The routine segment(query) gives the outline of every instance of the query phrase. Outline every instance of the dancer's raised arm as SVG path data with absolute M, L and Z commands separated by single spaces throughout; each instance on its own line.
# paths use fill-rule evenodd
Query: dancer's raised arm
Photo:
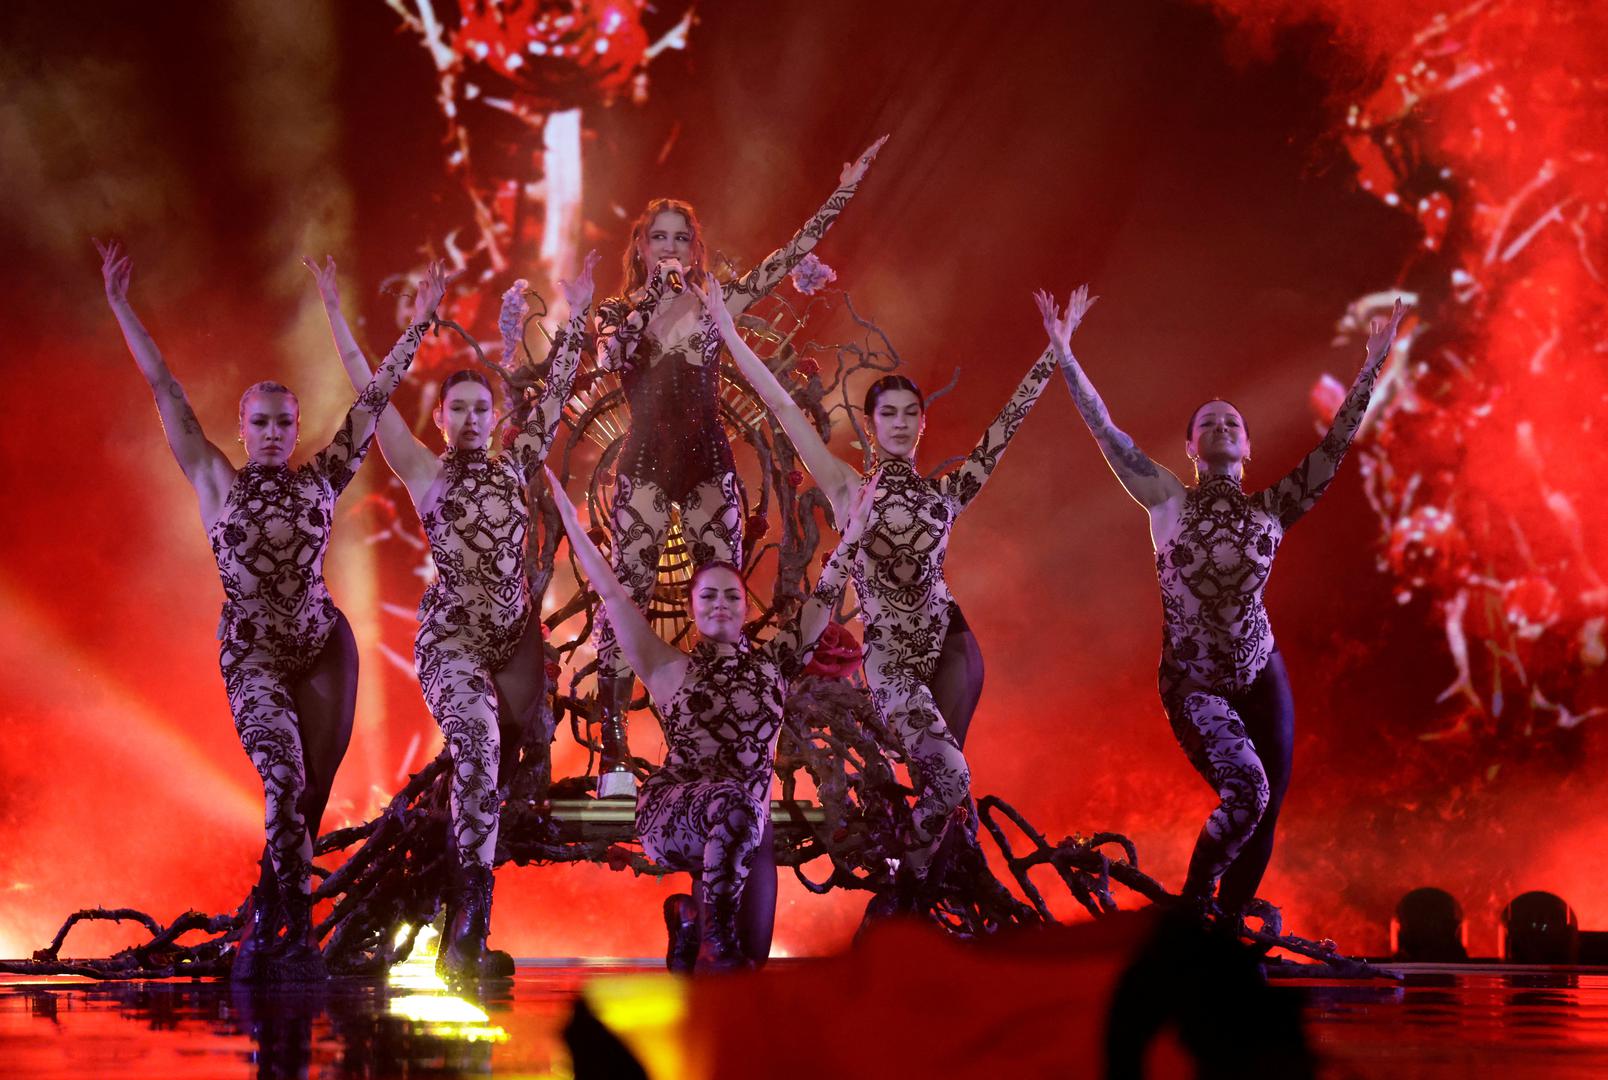
M 359 390 L 358 396 L 330 444 L 315 457 L 315 464 L 327 477 L 337 492 L 343 490 L 361 464 L 380 417 L 389 407 L 390 398 L 402 381 L 425 334 L 435 321 L 435 311 L 450 281 L 443 260 L 430 263 L 424 277 L 417 282 L 412 320 L 380 366 Z
M 845 517 L 842 537 L 825 564 L 815 588 L 791 621 L 780 629 L 770 644 L 786 678 L 796 677 L 803 669 L 817 641 L 828 625 L 844 590 L 851 563 L 871 514 L 875 500 L 875 482 L 866 482 L 854 495 Z
M 553 361 L 541 396 L 514 442 L 513 451 L 530 477 L 545 462 L 576 375 L 580 357 L 588 336 L 588 315 L 594 289 L 593 271 L 599 259 L 598 251 L 593 250 L 586 255 L 580 272 L 573 282 L 560 280 L 558 284 L 569 309 L 568 321 L 558 332 L 552 344 Z
M 797 404 L 775 375 L 744 341 L 727 306 L 718 300 L 719 294 L 695 285 L 689 285 L 699 298 L 742 373 L 780 424 L 808 470 L 831 503 L 835 521 L 846 522 L 849 508 L 862 479 L 856 469 L 832 453 L 808 416 Z
M 1278 517 L 1286 529 L 1313 507 L 1332 481 L 1362 422 L 1379 370 L 1388 354 L 1406 309 L 1398 299 L 1388 320 L 1374 319 L 1371 324 L 1364 362 L 1322 441 L 1289 473 L 1269 489 L 1270 508 Z
M 1056 366 L 1056 360 L 1053 349 L 1046 349 L 1033 364 L 1013 394 L 960 467 L 943 477 L 941 481 L 944 493 L 963 507 L 976 497 L 994 469 L 1030 410 L 1040 397 Z
M 872 144 L 854 161 L 845 164 L 841 172 L 839 185 L 820 208 L 787 244 L 773 252 L 747 273 L 722 286 L 726 307 L 737 315 L 766 295 L 815 247 L 856 192 L 858 185 L 887 139 L 885 135 Z
M 575 555 L 591 584 L 602 600 L 622 651 L 655 702 L 667 702 L 683 680 L 689 660 L 688 655 L 661 640 L 636 605 L 629 591 L 619 582 L 608 561 L 594 544 L 557 476 L 548 467 L 547 472 L 555 503 L 563 520 Z
M 417 506 L 440 470 L 437 455 L 416 436 L 393 404 L 388 402 L 378 420 L 377 433 L 380 449 L 387 463 L 406 487 Z M 332 256 L 327 256 L 323 267 L 306 257 L 301 261 L 314 275 L 341 361 L 355 390 L 363 390 L 373 378 L 368 362 L 341 311 L 336 263 Z
M 1070 350 L 1070 337 L 1094 302 L 1083 285 L 1071 293 L 1064 312 L 1059 311 L 1053 297 L 1045 291 L 1036 291 L 1035 296 L 1053 352 L 1067 382 L 1075 404 L 1095 438 L 1108 464 L 1129 495 L 1149 511 L 1184 497 L 1185 488 L 1175 475 L 1153 462 L 1111 419 L 1106 406 Z
M 117 241 L 95 244 L 102 257 L 102 272 L 107 299 L 137 365 L 152 390 L 170 449 L 201 501 L 203 518 L 209 523 L 217 517 L 234 475 L 234 468 L 222 452 L 208 440 L 181 384 L 171 373 L 155 343 L 132 308 L 128 296 L 133 261 Z

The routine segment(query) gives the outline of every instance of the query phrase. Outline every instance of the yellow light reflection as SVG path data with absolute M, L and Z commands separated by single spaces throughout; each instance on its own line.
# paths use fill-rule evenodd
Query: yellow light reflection
M 439 1038 L 469 1042 L 507 1042 L 509 1037 L 505 1029 L 490 1022 L 489 1015 L 477 1005 L 462 997 L 449 993 L 449 986 L 436 974 L 435 965 L 439 943 L 439 933 L 432 927 L 421 927 L 408 957 L 394 965 L 388 973 L 388 985 L 394 989 L 416 991 L 391 998 L 387 1006 L 387 1013 L 415 1024 L 425 1033 Z M 401 944 L 412 930 L 405 924 L 398 931 L 396 943 Z

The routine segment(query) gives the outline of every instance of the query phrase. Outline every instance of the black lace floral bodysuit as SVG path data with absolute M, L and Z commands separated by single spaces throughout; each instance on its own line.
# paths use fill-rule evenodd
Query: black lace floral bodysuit
M 418 323 L 406 331 L 357 398 L 332 442 L 309 462 L 295 468 L 249 464 L 235 475 L 221 516 L 208 531 L 226 597 L 219 629 L 220 665 L 237 734 L 264 786 L 266 844 L 283 896 L 307 894 L 313 844 L 300 804 L 307 785 L 295 693 L 297 685 L 317 662 L 340 616 L 324 582 L 323 569 L 337 498 L 349 484 L 366 453 L 380 415 L 409 366 L 427 325 Z
M 1268 489 L 1247 495 L 1235 476 L 1206 476 L 1187 493 L 1175 533 L 1156 547 L 1156 566 L 1162 601 L 1163 629 L 1158 681 L 1163 706 L 1180 746 L 1219 798 L 1196 841 L 1183 891 L 1188 896 L 1209 900 L 1222 880 L 1222 901 L 1233 911 L 1251 899 L 1272 854 L 1274 831 L 1289 774 L 1293 736 L 1293 707 L 1282 663 L 1274 663 L 1276 647 L 1263 596 L 1276 554 L 1287 529 L 1315 505 L 1333 478 L 1364 416 L 1378 368 L 1368 363 L 1357 377 L 1325 438 L 1296 468 Z
M 1163 701 L 1175 701 L 1193 692 L 1232 697 L 1254 683 L 1276 647 L 1263 596 L 1275 556 L 1286 530 L 1311 509 L 1329 486 L 1362 421 L 1374 385 L 1375 369 L 1365 367 L 1355 380 L 1324 439 L 1291 472 L 1267 489 L 1247 495 L 1234 477 L 1208 476 L 1188 493 L 1176 533 L 1156 550 L 1156 565 L 1162 600 L 1163 634 L 1159 679 Z
M 450 788 L 452 826 L 461 860 L 484 865 L 492 864 L 498 823 L 499 705 L 493 676 L 509 663 L 533 613 L 533 600 L 525 569 L 529 483 L 542 469 L 573 381 L 586 335 L 586 312 L 580 312 L 554 337 L 552 370 L 540 401 L 506 453 L 450 449 L 443 457 L 442 490 L 435 504 L 420 515 L 439 578 L 427 588 L 420 605 L 414 658 L 426 702 L 451 751 L 454 772 Z
M 802 639 L 805 620 L 824 622 L 842 594 L 854 545 L 840 542 L 799 614 L 765 644 L 701 642 L 693 648 L 683 682 L 668 701 L 658 702 L 668 751 L 663 765 L 642 784 L 637 807 L 637 827 L 645 852 L 663 866 L 700 873 L 706 894 L 716 900 L 722 920 L 730 922 L 768 813 L 776 744 L 782 724 L 785 686 L 802 672 L 816 641 Z
M 881 461 L 869 482 L 876 484 L 875 502 L 852 569 L 865 629 L 865 669 L 874 702 L 886 723 L 899 736 L 905 758 L 918 778 L 917 827 L 931 837 L 941 832 L 945 819 L 969 797 L 970 776 L 966 761 L 939 712 L 930 684 L 955 605 L 944 577 L 944 562 L 952 524 L 983 486 L 1057 367 L 1052 352 L 1041 354 L 972 452 L 957 469 L 933 481 L 923 476 L 905 459 Z
M 226 597 L 219 628 L 220 662 L 225 669 L 247 661 L 266 664 L 293 676 L 315 660 L 335 622 L 338 613 L 324 581 L 323 562 L 329 543 L 335 503 L 364 459 L 379 416 L 407 370 L 426 328 L 420 323 L 407 330 L 358 397 L 331 443 L 302 466 L 248 464 L 236 473 L 221 515 L 207 532 Z

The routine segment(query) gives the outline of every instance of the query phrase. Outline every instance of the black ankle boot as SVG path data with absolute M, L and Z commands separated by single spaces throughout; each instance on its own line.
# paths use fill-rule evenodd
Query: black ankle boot
M 459 866 L 454 891 L 454 901 L 449 908 L 450 916 L 442 938 L 437 963 L 438 974 L 449 983 L 509 978 L 515 967 L 508 953 L 486 948 L 493 889 L 493 871 L 488 865 Z
M 241 982 L 254 981 L 261 976 L 266 955 L 272 950 L 279 927 L 280 913 L 277 883 L 269 876 L 251 891 L 247 899 L 242 928 L 231 964 L 229 977 L 231 981 Z
M 666 964 L 669 971 L 679 973 L 689 973 L 693 971 L 698 957 L 700 942 L 698 907 L 692 896 L 685 894 L 673 894 L 664 901 L 663 911 L 668 937 Z
M 264 980 L 274 982 L 301 982 L 320 981 L 328 978 L 328 972 L 317 944 L 312 925 L 312 897 L 295 885 L 280 881 L 279 886 L 280 900 L 284 915 L 284 933 L 267 951 L 262 964 Z
M 706 889 L 701 906 L 699 924 L 699 940 L 695 968 L 698 973 L 720 972 L 745 969 L 748 965 L 737 940 L 737 920 L 738 898 L 734 896 L 711 896 Z

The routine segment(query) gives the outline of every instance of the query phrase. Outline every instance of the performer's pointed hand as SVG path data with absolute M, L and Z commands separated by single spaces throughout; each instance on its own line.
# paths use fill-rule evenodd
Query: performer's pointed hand
M 443 298 L 450 283 L 458 277 L 461 271 L 447 272 L 445 260 L 434 260 L 429 265 L 424 275 L 417 284 L 413 319 L 415 323 L 433 321 L 436 317 L 436 309 Z
M 856 160 L 845 164 L 840 175 L 840 186 L 847 186 L 856 184 L 862 179 L 879 152 L 890 136 L 884 135 L 867 148 Z
M 316 284 L 321 300 L 328 306 L 338 306 L 340 301 L 336 262 L 332 255 L 326 255 L 325 263 L 321 266 L 308 256 L 303 256 L 301 263 L 314 274 Z
M 725 304 L 725 298 L 718 284 L 711 278 L 706 278 L 706 284 L 702 286 L 689 281 L 687 288 L 697 296 L 709 318 L 714 324 L 722 339 L 728 343 L 736 338 L 737 330 L 733 317 Z
M 126 254 L 120 242 L 115 240 L 105 242 L 95 239 L 94 243 L 103 260 L 102 265 L 103 279 L 108 300 L 113 303 L 125 301 L 130 283 L 132 270 L 131 257 Z
M 1388 354 L 1402 320 L 1408 309 L 1399 297 L 1395 302 L 1389 319 L 1373 318 L 1370 323 L 1370 332 L 1367 343 L 1367 364 L 1377 368 Z
M 584 311 L 590 306 L 594 291 L 594 268 L 600 258 L 598 251 L 593 249 L 584 257 L 581 269 L 572 282 L 560 278 L 558 284 L 568 306 L 571 317 Z
M 857 542 L 861 537 L 870 519 L 875 502 L 877 482 L 875 477 L 871 477 L 863 483 L 851 507 L 843 534 L 844 538 L 852 543 Z

